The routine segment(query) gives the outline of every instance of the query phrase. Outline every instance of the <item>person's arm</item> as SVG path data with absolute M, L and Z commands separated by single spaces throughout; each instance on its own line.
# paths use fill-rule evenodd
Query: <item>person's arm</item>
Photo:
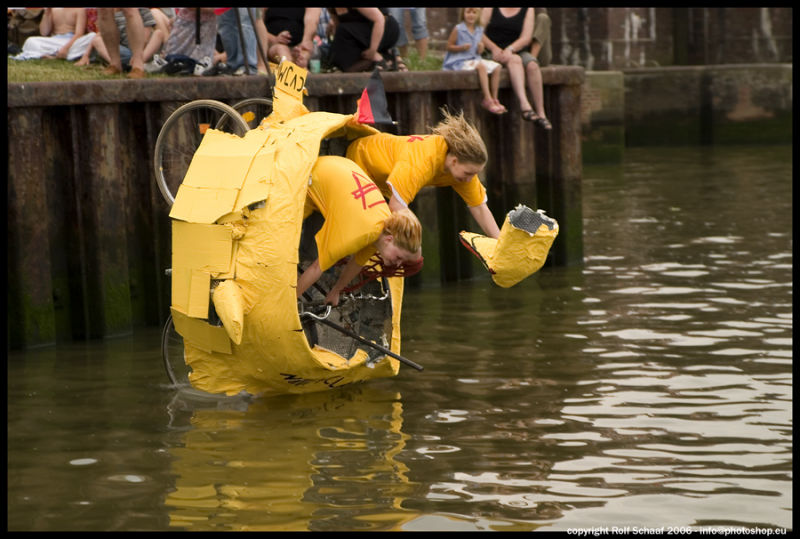
M 500 231 L 493 216 L 486 203 L 479 204 L 481 205 L 469 207 L 469 211 L 484 232 L 485 235 L 496 239 L 499 237 Z
M 526 11 L 521 32 L 518 38 L 509 45 L 506 50 L 513 54 L 517 54 L 528 48 L 532 40 L 534 25 L 534 8 L 525 8 Z
M 362 267 L 362 265 L 357 262 L 355 256 L 351 256 L 350 260 L 347 263 L 340 274 L 336 282 L 327 295 L 325 302 L 337 307 L 339 302 L 339 298 L 342 291 L 348 283 L 352 281 L 359 273 Z
M 298 279 L 296 293 L 297 298 L 300 298 L 303 293 L 321 277 L 322 272 L 319 263 L 318 257 L 301 275 Z
M 309 8 L 311 7 L 305 9 L 304 20 L 304 33 L 301 42 L 297 45 L 309 53 L 313 51 L 313 39 L 317 32 L 321 12 L 321 8 Z
M 502 49 L 487 36 L 485 31 L 490 20 L 493 8 L 482 8 L 480 22 L 481 20 L 481 25 L 484 29 L 482 40 L 482 42 L 486 50 L 490 52 L 494 61 L 504 64 L 511 58 L 507 51 Z
M 53 8 L 44 8 L 44 12 L 42 18 L 40 22 L 39 29 L 40 35 L 45 37 L 49 36 L 53 29 L 53 20 L 52 16 L 53 12 Z
M 380 61 L 381 59 L 378 49 L 384 32 L 385 24 L 384 14 L 377 8 L 356 8 L 361 14 L 373 23 L 369 47 L 368 49 L 362 52 L 362 58 L 374 61 Z
M 460 52 L 468 50 L 470 48 L 470 44 L 457 45 L 458 30 L 454 27 L 448 38 L 446 46 L 446 50 L 450 52 Z

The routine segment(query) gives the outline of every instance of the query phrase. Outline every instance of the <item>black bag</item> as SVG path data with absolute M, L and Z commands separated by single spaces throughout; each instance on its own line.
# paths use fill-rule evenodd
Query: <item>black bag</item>
M 161 69 L 161 73 L 172 75 L 192 75 L 196 64 L 197 64 L 196 60 L 186 55 L 178 54 L 170 54 L 165 57 L 167 64 Z

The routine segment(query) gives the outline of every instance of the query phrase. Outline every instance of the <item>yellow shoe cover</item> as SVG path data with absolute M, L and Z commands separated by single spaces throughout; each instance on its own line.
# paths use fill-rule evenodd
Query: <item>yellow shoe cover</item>
M 537 271 L 543 266 L 551 246 L 559 230 L 558 221 L 545 215 L 542 210 L 535 211 L 524 205 L 519 205 L 508 213 L 501 229 L 497 240 L 480 234 L 463 231 L 459 234 L 462 244 L 478 257 L 490 273 L 494 282 L 498 285 L 505 288 L 513 286 Z

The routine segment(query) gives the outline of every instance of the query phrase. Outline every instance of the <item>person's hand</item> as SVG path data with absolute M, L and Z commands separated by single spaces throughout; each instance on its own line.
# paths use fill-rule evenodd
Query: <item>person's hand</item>
M 302 48 L 298 45 L 292 49 L 294 63 L 303 68 L 307 67 L 310 59 L 311 53 Z
M 280 44 L 288 45 L 290 43 L 291 39 L 291 33 L 287 30 L 285 30 L 281 32 L 275 37 L 277 38 L 277 42 Z
M 68 49 L 62 48 L 58 50 L 56 54 L 56 58 L 63 59 L 67 59 Z
M 482 54 L 485 49 L 483 42 L 479 42 L 477 46 L 476 50 L 479 55 Z
M 338 288 L 333 288 L 327 295 L 325 299 L 325 303 L 334 306 L 338 306 L 339 301 L 340 297 L 340 292 Z
M 369 60 L 378 62 L 382 60 L 381 56 L 376 49 L 366 49 L 361 54 L 362 58 Z

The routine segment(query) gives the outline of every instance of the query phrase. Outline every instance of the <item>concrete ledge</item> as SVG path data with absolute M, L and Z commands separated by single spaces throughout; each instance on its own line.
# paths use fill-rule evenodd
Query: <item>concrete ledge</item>
M 253 75 L 247 76 L 153 78 L 141 80 L 113 80 L 54 82 L 8 83 L 8 108 L 22 107 L 174 101 L 188 101 L 196 99 L 241 99 L 260 96 L 269 96 L 271 92 L 268 77 Z M 471 72 L 433 71 L 415 71 L 411 72 L 386 72 L 381 75 L 387 93 L 474 90 L 479 88 L 477 76 Z M 363 90 L 371 73 L 327 73 L 309 76 L 306 85 L 310 97 L 345 95 L 359 95 Z M 551 66 L 542 69 L 544 85 L 581 85 L 584 81 L 584 69 L 577 66 Z M 504 72 L 500 87 L 509 88 L 508 73 Z

